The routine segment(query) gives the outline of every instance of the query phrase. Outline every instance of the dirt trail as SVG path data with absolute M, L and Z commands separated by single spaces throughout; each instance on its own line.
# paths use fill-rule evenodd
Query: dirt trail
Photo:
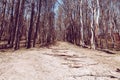
M 35 48 L 27 50 L 20 50 L 12 52 L 0 52 L 0 80 L 120 80 L 120 71 L 119 73 L 120 65 L 120 54 L 107 54 L 103 52 L 80 48 L 74 45 L 64 42 L 58 42 L 57 44 L 48 48 L 39 48 L 41 49 Z M 118 70 L 118 71 L 115 70 L 119 69 Z

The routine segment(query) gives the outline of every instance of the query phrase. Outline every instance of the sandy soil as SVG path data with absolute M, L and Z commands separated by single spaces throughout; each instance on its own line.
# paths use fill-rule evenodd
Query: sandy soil
M 120 69 L 120 54 L 108 54 L 100 51 L 96 51 L 87 49 L 84 49 L 68 43 L 64 42 L 59 42 L 55 45 L 47 48 L 34 48 L 27 50 L 23 49 L 16 51 L 12 51 L 6 52 L 0 51 L 0 80 L 120 80 L 120 72 L 116 70 L 119 69 Z

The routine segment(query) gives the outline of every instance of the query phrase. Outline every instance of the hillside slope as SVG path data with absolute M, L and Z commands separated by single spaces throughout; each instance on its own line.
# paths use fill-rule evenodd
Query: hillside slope
M 5 51 L 7 52 L 0 51 L 0 80 L 120 80 L 120 70 L 119 72 L 120 66 L 120 54 L 108 54 L 104 52 L 85 49 L 78 47 L 69 43 L 63 42 L 57 42 L 56 44 L 46 48 L 34 48 L 26 50 L 27 49 L 23 49 L 16 51 Z

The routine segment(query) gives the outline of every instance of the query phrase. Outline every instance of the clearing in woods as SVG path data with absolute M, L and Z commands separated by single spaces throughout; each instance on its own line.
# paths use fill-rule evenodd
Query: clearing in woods
M 1 50 L 0 53 L 0 80 L 120 80 L 120 55 L 118 51 L 118 54 L 108 54 L 104 52 L 91 50 L 89 49 L 84 49 L 71 44 L 66 42 L 57 42 L 56 44 L 46 48 L 34 48 L 26 50 L 27 49 L 22 49 L 17 51 L 13 51 L 9 50 L 4 52 L 4 50 Z

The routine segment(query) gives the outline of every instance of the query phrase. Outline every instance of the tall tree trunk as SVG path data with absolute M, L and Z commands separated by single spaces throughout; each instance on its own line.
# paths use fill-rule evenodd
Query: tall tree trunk
M 14 9 L 14 0 L 11 0 L 12 5 L 11 6 L 11 13 L 9 26 L 9 33 L 8 44 L 11 44 L 12 33 L 13 31 L 14 21 L 13 17 L 14 19 L 13 15 L 14 17 L 14 11 L 13 13 Z
M 34 6 L 35 8 L 34 0 L 33 0 L 31 4 L 32 9 L 31 12 L 31 16 L 30 25 L 28 33 L 28 39 L 27 44 L 27 48 L 31 48 L 31 41 L 32 33 L 33 21 L 34 17 L 33 19 L 34 13 Z
M 15 46 L 14 45 L 15 38 L 17 25 L 18 25 L 19 15 L 19 10 L 20 4 L 20 0 L 18 0 L 16 4 L 15 15 L 15 21 L 14 25 L 12 29 L 13 29 L 12 34 L 11 38 L 12 36 L 11 41 L 11 47 Z
M 81 29 L 81 44 L 84 48 L 85 45 L 84 40 L 84 29 L 83 22 L 83 18 L 82 5 L 82 0 L 80 2 L 80 15 L 81 19 L 80 17 Z
M 96 49 L 95 34 L 95 22 L 94 17 L 95 19 L 94 15 L 95 17 L 95 8 L 93 3 L 91 1 L 92 5 L 90 7 L 92 13 L 91 14 L 91 24 L 90 22 L 91 28 L 91 47 L 92 49 Z
M 98 45 L 98 37 L 99 33 L 98 35 L 99 32 L 101 34 L 100 30 L 101 31 L 99 27 L 99 23 L 100 13 L 100 7 L 99 0 L 96 0 L 96 5 L 97 3 L 95 13 L 95 30 L 96 28 L 95 32 L 95 36 L 96 48 Z
M 4 29 L 5 16 L 6 12 L 5 14 L 6 10 L 6 6 L 7 0 L 3 0 L 3 6 L 2 17 L 2 21 L 0 27 L 1 27 L 0 30 L 0 40 L 1 40 Z
M 24 19 L 23 20 L 24 12 L 24 8 L 25 0 L 22 0 L 20 9 L 19 14 L 19 19 L 17 23 L 19 23 L 17 25 L 17 29 L 15 39 L 15 45 L 14 49 L 16 50 L 19 49 L 20 43 L 21 31 L 23 25 L 23 21 Z
M 41 0 L 39 0 L 39 8 L 37 21 L 36 26 L 36 30 L 35 31 L 33 43 L 33 47 L 35 47 L 37 35 L 39 28 L 40 24 L 39 26 L 40 21 L 40 17 L 41 7 Z

